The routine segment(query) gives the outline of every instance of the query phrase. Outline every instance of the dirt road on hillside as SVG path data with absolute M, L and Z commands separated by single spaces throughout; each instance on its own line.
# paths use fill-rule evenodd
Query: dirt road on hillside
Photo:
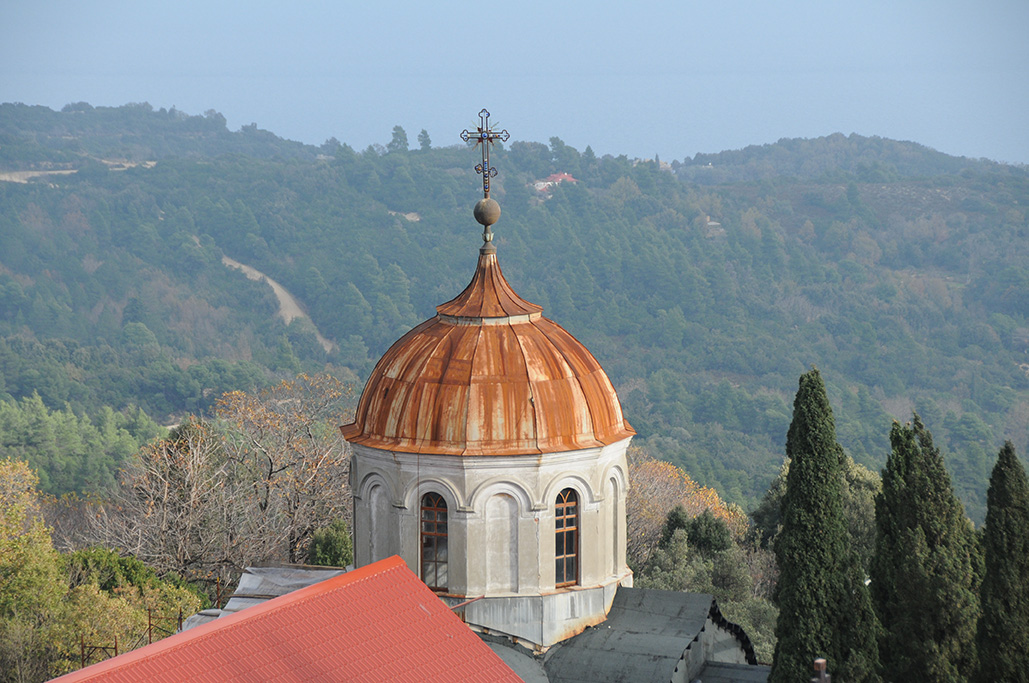
M 223 255 L 221 260 L 223 264 L 229 267 L 241 270 L 248 279 L 258 281 L 263 280 L 270 285 L 279 303 L 279 315 L 287 325 L 295 319 L 299 318 L 311 320 L 303 310 L 297 300 L 283 287 L 277 282 L 256 269 Z M 332 351 L 335 345 L 321 334 L 312 321 L 310 321 L 320 345 L 328 352 Z

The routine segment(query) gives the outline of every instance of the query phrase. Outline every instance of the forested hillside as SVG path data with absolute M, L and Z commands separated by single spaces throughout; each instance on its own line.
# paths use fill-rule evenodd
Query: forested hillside
M 596 156 L 552 138 L 549 145 L 520 141 L 495 150 L 493 194 L 504 210 L 496 229 L 499 261 L 514 288 L 583 341 L 609 372 L 642 444 L 732 500 L 752 506 L 779 470 L 797 376 L 815 364 L 828 384 L 841 443 L 854 459 L 878 470 L 887 459 L 891 418 L 907 421 L 916 409 L 944 449 L 954 481 L 973 518 L 981 521 L 992 453 L 1008 438 L 1022 454 L 1029 444 L 1029 173 L 1023 168 L 949 157 L 912 143 L 834 134 L 665 163 Z M 276 376 L 322 368 L 362 382 L 388 344 L 460 291 L 472 275 L 481 231 L 470 215 L 481 186 L 474 170 L 478 154 L 454 143 L 464 121 L 409 150 L 404 130 L 360 153 L 332 139 L 316 149 L 249 127 L 230 133 L 220 115 L 189 116 L 139 105 L 108 109 L 73 104 L 63 110 L 0 104 L 0 172 L 29 182 L 0 182 L 0 401 L 39 395 L 47 406 L 92 415 L 103 405 L 121 411 L 135 405 L 162 421 L 208 410 L 221 391 L 262 386 Z M 270 288 L 221 263 L 223 254 L 265 272 L 292 292 L 336 348 L 326 353 L 306 322 L 282 323 Z M 532 184 L 558 171 L 576 178 L 537 192 Z

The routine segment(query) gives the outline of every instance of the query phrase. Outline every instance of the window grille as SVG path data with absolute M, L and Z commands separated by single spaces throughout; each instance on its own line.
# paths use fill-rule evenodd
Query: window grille
M 428 493 L 423 496 L 421 504 L 421 578 L 426 585 L 434 590 L 446 591 L 448 587 L 448 560 L 447 503 L 438 493 Z
M 558 587 L 573 585 L 578 583 L 579 557 L 579 534 L 578 501 L 577 493 L 571 488 L 562 490 L 557 498 L 555 511 L 556 519 L 556 534 L 555 557 L 556 579 L 554 584 Z

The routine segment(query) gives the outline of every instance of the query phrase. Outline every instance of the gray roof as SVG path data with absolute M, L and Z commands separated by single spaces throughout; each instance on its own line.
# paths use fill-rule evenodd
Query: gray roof
M 713 603 L 712 595 L 619 587 L 606 621 L 551 649 L 547 654 L 545 668 L 552 683 L 577 683 L 655 681 L 670 681 L 676 666 L 685 649 L 703 629 Z
M 319 567 L 303 565 L 287 565 L 270 567 L 247 567 L 241 576 L 236 590 L 221 609 L 208 609 L 191 616 L 183 622 L 182 630 L 185 631 L 218 618 L 261 603 L 265 601 L 339 575 L 347 571 L 341 568 Z
M 513 644 L 505 638 L 499 638 L 479 633 L 480 638 L 514 671 L 516 675 L 526 683 L 549 683 L 549 679 L 544 669 L 541 658 L 534 657 L 528 650 Z
M 718 663 L 711 662 L 705 665 L 696 679 L 704 683 L 766 683 L 771 667 L 738 664 Z

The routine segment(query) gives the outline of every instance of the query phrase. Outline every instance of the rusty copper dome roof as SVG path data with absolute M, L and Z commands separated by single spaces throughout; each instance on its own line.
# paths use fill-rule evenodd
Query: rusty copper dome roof
M 591 353 L 567 331 L 541 315 L 542 308 L 519 297 L 503 277 L 491 243 L 481 249 L 476 272 L 469 285 L 456 298 L 437 307 L 437 315 L 412 329 L 392 346 L 376 365 L 360 398 L 354 422 L 341 428 L 346 441 L 386 450 L 451 455 L 507 455 L 556 452 L 603 446 L 635 434 L 623 417 L 617 396 L 606 374 Z

